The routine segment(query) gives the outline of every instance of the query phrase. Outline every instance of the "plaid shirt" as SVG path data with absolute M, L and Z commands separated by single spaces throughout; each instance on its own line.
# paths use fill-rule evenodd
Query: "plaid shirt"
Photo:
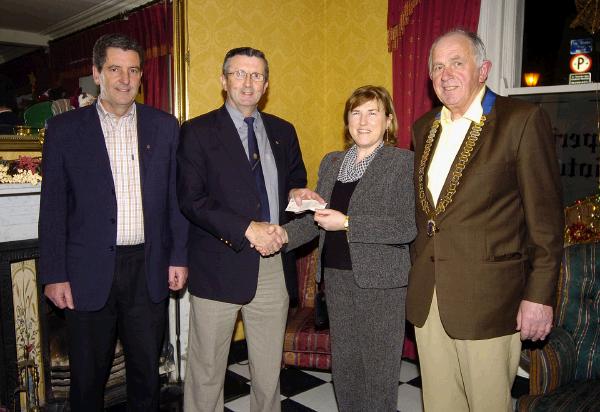
M 140 167 L 138 145 L 136 105 L 132 104 L 130 110 L 120 118 L 102 108 L 101 99 L 98 99 L 97 108 L 108 154 L 114 183 L 117 203 L 117 245 L 134 245 L 144 243 L 144 228 L 140 173 Z

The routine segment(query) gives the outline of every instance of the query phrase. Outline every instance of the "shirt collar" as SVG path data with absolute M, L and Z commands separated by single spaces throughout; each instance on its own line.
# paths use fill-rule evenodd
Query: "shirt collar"
M 235 126 L 238 130 L 244 127 L 246 127 L 246 123 L 244 121 L 245 116 L 237 109 L 228 103 L 226 101 L 225 106 L 229 114 L 233 121 Z M 262 124 L 262 120 L 259 112 L 256 108 L 250 116 L 256 118 L 254 123 L 256 129 L 260 128 Z
M 473 122 L 479 123 L 483 114 L 482 102 L 486 89 L 485 85 L 478 93 L 467 110 L 461 117 Z M 452 122 L 451 113 L 449 109 L 444 106 L 441 112 L 441 121 L 446 124 Z
M 114 120 L 118 118 L 115 114 L 109 112 L 103 107 L 102 103 L 101 98 L 98 98 L 97 101 L 96 105 L 98 113 L 102 120 L 103 119 L 110 118 Z M 132 117 L 136 115 L 136 103 L 134 102 L 126 113 L 122 116 L 120 117 L 124 118 L 128 117 Z

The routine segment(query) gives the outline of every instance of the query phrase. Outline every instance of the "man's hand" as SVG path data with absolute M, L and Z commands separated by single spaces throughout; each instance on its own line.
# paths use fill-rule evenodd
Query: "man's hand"
M 301 206 L 303 200 L 315 200 L 322 204 L 327 203 L 317 193 L 307 188 L 296 188 L 290 190 L 289 194 L 288 199 L 294 199 L 295 203 L 299 206 Z
M 256 248 L 259 253 L 264 256 L 272 255 L 273 254 L 280 250 L 284 243 L 287 242 L 287 234 L 280 226 L 274 225 L 264 222 L 256 222 L 252 221 L 248 227 L 245 233 L 246 238 L 248 239 L 252 247 Z
M 332 231 L 345 230 L 344 226 L 346 215 L 336 210 L 330 209 L 323 209 L 321 210 L 316 210 L 314 216 L 314 220 L 318 225 L 320 227 L 328 231 Z
M 544 340 L 550 331 L 552 326 L 553 314 L 553 307 L 525 300 L 522 300 L 519 309 L 517 316 L 517 328 L 515 328 L 521 332 L 521 340 L 531 339 L 533 341 Z
M 64 309 L 67 308 L 72 310 L 74 309 L 74 305 L 70 286 L 70 282 L 61 282 L 59 283 L 53 283 L 45 285 L 44 293 L 47 298 L 51 300 L 54 305 L 60 309 Z
M 169 289 L 173 291 L 177 291 L 182 289 L 185 285 L 188 277 L 188 268 L 186 267 L 173 266 L 169 266 L 168 270 L 168 274 L 169 278 L 168 279 Z

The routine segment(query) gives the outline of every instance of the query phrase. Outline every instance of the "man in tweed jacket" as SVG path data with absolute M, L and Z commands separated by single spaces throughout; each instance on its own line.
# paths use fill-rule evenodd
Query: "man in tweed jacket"
M 435 41 L 430 52 L 430 74 L 436 94 L 445 107 L 428 112 L 414 124 L 416 218 L 418 233 L 414 246 L 407 300 L 407 317 L 415 326 L 423 384 L 424 406 L 427 411 L 512 410 L 510 391 L 517 370 L 522 340 L 544 339 L 551 329 L 555 286 L 561 260 L 563 219 L 560 181 L 553 137 L 548 117 L 540 108 L 522 101 L 498 96 L 484 86 L 492 63 L 485 59 L 485 48 L 476 34 L 453 30 Z

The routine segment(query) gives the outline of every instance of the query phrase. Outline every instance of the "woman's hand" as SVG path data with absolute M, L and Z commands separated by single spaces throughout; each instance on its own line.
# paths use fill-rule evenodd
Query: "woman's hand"
M 314 220 L 318 225 L 320 227 L 328 231 L 332 231 L 345 230 L 344 226 L 346 215 L 336 210 L 330 209 L 322 209 L 320 210 L 316 210 L 314 216 Z

